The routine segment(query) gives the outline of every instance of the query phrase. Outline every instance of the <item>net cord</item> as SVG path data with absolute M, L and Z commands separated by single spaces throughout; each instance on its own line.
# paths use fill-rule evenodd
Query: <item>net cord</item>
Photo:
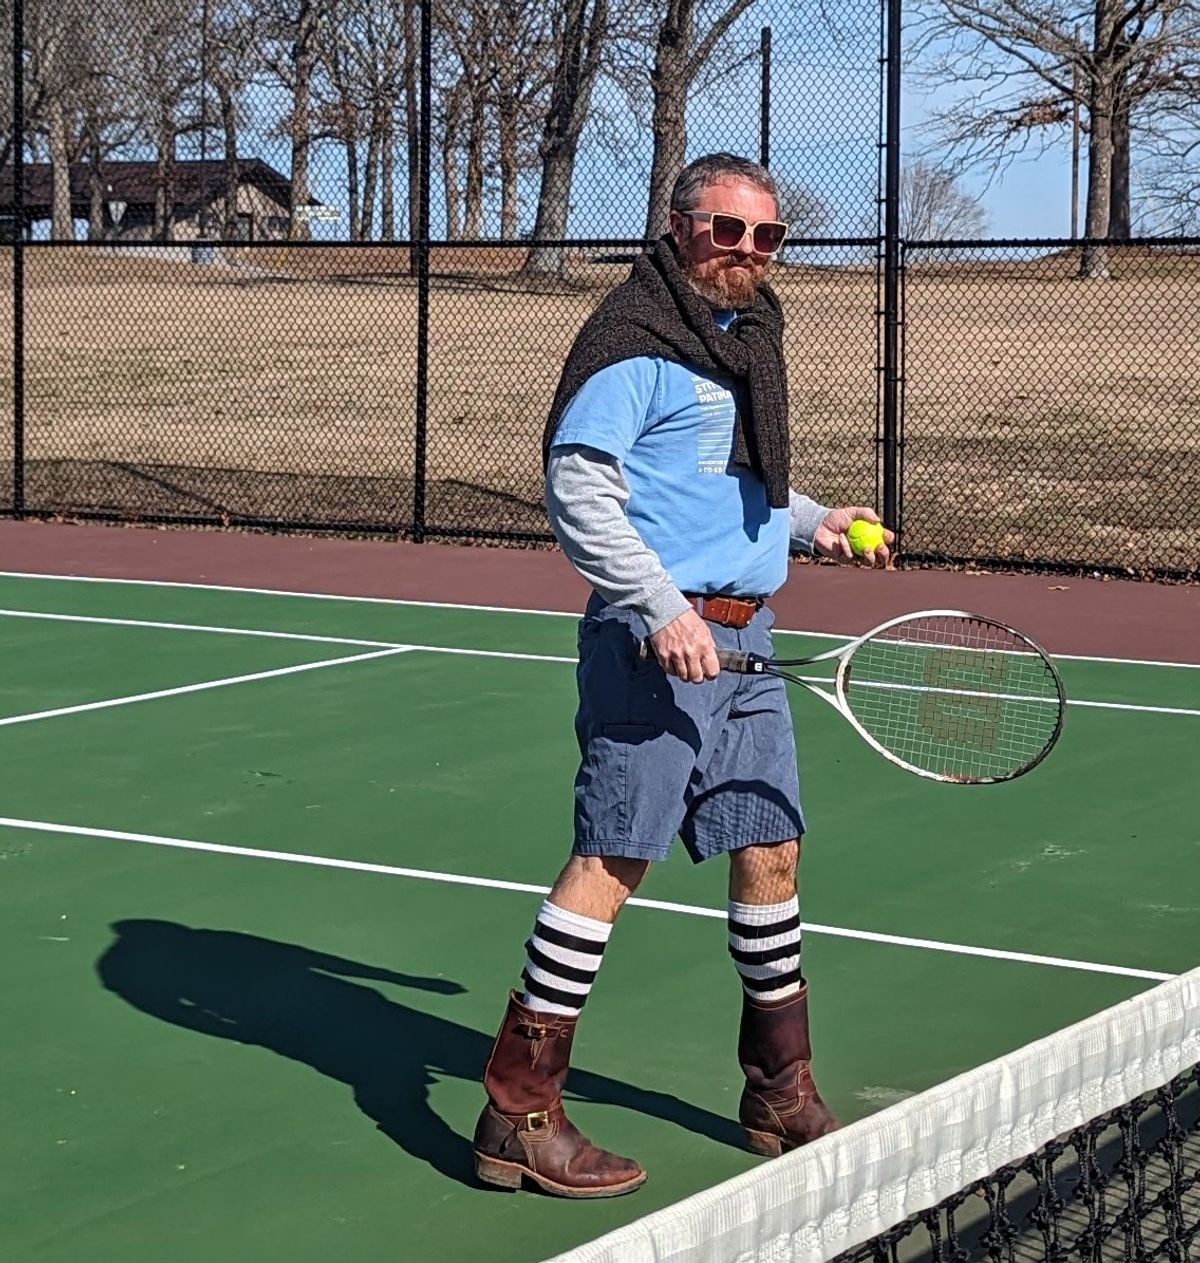
M 1200 1061 L 1200 973 L 1197 969 L 830 1135 L 551 1259 L 552 1263 L 823 1263 L 1035 1152 L 1055 1138 L 1160 1087 Z

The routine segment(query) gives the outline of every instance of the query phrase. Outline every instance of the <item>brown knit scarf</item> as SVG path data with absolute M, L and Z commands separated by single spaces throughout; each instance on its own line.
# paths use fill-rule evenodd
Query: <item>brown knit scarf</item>
M 543 436 L 543 457 L 545 466 L 564 409 L 585 381 L 602 369 L 631 358 L 645 356 L 663 359 L 732 380 L 736 406 L 734 463 L 752 469 L 764 483 L 771 507 L 787 507 L 790 469 L 787 386 L 782 343 L 783 316 L 779 300 L 769 286 L 760 286 L 754 307 L 740 314 L 727 332 L 715 325 L 710 305 L 689 285 L 681 270 L 673 240 L 666 235 L 635 262 L 630 277 L 603 300 L 578 333 L 561 376 Z

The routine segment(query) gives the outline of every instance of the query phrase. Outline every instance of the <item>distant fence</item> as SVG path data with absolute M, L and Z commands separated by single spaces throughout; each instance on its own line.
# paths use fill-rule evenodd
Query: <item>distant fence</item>
M 18 142 L 0 173 L 0 222 L 11 242 L 0 251 L 0 325 L 13 339 L 0 361 L 12 424 L 0 426 L 0 513 L 538 543 L 551 539 L 543 507 L 539 435 L 572 336 L 640 249 L 652 152 L 634 149 L 628 171 L 593 138 L 575 175 L 567 235 L 533 240 L 516 209 L 536 202 L 529 178 L 483 186 L 467 117 L 461 145 L 447 131 L 446 50 L 435 43 L 431 5 L 420 6 L 416 107 L 386 169 L 375 140 L 338 140 L 329 107 L 298 139 L 299 113 L 245 72 L 238 117 L 265 146 L 287 121 L 293 175 L 303 149 L 305 191 L 261 159 L 226 163 L 217 105 L 230 102 L 229 30 L 206 49 L 192 24 L 179 27 L 197 106 L 181 116 L 179 144 L 196 158 L 179 161 L 168 211 L 150 149 L 73 168 L 67 183 L 43 167 L 45 121 L 25 117 L 30 85 L 11 100 Z M 1200 238 L 1130 241 L 904 241 L 899 220 L 899 3 L 850 0 L 836 8 L 838 31 L 734 29 L 719 114 L 698 93 L 689 146 L 757 152 L 780 178 L 794 232 L 771 276 L 785 308 L 796 486 L 825 502 L 874 502 L 900 532 L 905 556 L 929 564 L 968 562 L 1200 579 Z M 67 196 L 86 241 L 62 240 Z M 598 221 L 632 236 L 580 236 Z M 267 52 L 300 48 L 281 27 Z M 329 207 L 348 200 L 354 215 L 334 221 Z

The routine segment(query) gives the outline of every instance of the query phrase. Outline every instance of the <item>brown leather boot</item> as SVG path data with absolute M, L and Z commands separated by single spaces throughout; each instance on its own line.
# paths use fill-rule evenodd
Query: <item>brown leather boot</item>
M 777 1156 L 837 1129 L 839 1125 L 819 1095 L 810 1070 L 811 1053 L 807 1009 L 807 983 L 797 995 L 770 1002 L 755 1000 L 744 992 L 738 1054 L 747 1082 L 740 1101 L 739 1116 L 750 1151 L 767 1156 Z
M 608 1197 L 633 1191 L 645 1181 L 646 1173 L 637 1162 L 594 1147 L 566 1118 L 561 1100 L 577 1018 L 532 1010 L 521 1003 L 515 991 L 510 993 L 508 1005 L 483 1078 L 489 1101 L 477 1123 L 474 1138 L 477 1177 L 484 1183 L 506 1189 L 518 1189 L 527 1176 L 546 1192 L 571 1198 Z

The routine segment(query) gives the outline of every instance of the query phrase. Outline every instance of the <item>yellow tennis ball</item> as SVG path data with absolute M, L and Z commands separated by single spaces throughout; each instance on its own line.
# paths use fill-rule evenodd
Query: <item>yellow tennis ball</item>
M 861 519 L 855 519 L 847 530 L 846 534 L 852 550 L 856 556 L 860 556 L 868 550 L 877 549 L 884 541 L 884 531 L 882 525 Z

